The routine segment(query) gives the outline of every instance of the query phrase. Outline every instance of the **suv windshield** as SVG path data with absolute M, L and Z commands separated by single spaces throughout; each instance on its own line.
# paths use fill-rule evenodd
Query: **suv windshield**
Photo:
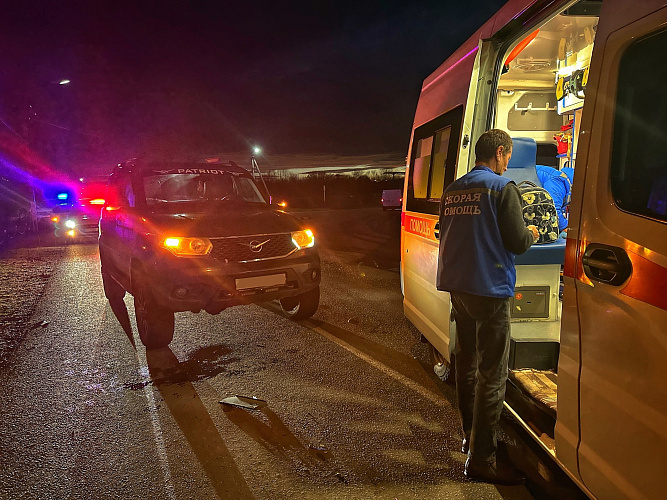
M 228 172 L 221 172 L 217 174 L 175 174 L 149 175 L 144 177 L 143 181 L 147 205 L 153 205 L 170 202 L 224 201 L 228 200 L 237 202 L 242 201 L 256 203 L 266 203 L 252 179 L 248 177 L 232 174 Z

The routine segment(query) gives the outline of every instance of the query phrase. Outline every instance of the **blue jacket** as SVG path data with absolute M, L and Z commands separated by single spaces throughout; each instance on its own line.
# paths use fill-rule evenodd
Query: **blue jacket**
M 437 289 L 453 292 L 464 292 L 483 296 L 504 298 L 513 296 L 516 278 L 515 255 L 508 247 L 513 248 L 518 253 L 523 253 L 532 243 L 532 233 L 525 227 L 521 213 L 521 203 L 518 189 L 509 178 L 498 175 L 485 166 L 476 166 L 473 170 L 448 186 L 443 196 L 440 207 L 440 228 L 439 257 L 436 284 Z M 501 203 L 510 208 L 500 212 Z M 504 218 L 511 218 L 507 223 Z M 506 244 L 511 239 L 514 243 Z
M 544 189 L 546 189 L 553 198 L 558 218 L 559 231 L 563 231 L 568 226 L 568 220 L 566 216 L 566 207 L 569 205 L 571 196 L 571 179 L 565 168 L 561 171 L 548 166 L 536 165 L 537 175 Z

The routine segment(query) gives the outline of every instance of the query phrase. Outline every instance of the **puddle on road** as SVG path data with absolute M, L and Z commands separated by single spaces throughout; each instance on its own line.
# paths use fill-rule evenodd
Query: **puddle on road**
M 138 382 L 129 382 L 122 385 L 127 389 L 139 390 L 150 384 L 158 385 L 169 384 L 191 383 L 214 377 L 225 372 L 229 372 L 227 365 L 239 360 L 231 355 L 232 349 L 224 345 L 216 345 L 199 349 L 191 353 L 185 361 L 165 366 L 156 367 L 152 374 L 152 378 Z M 234 370 L 233 374 L 240 374 L 240 370 Z

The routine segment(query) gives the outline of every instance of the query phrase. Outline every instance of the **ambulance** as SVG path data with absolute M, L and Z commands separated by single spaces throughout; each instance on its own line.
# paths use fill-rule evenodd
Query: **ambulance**
M 537 180 L 535 172 L 539 165 L 563 171 L 573 169 L 566 237 L 534 247 L 516 259 L 517 281 L 512 306 L 510 369 L 505 406 L 549 457 L 591 498 L 663 498 L 667 489 L 667 3 L 663 0 L 600 0 L 596 1 L 510 0 L 424 81 L 416 110 L 409 148 L 401 218 L 401 281 L 405 314 L 431 345 L 440 368 L 452 362 L 456 338 L 449 293 L 435 290 L 438 260 L 439 204 L 444 188 L 474 167 L 474 144 L 483 131 L 497 127 L 509 132 L 515 144 L 507 173 L 514 181 Z

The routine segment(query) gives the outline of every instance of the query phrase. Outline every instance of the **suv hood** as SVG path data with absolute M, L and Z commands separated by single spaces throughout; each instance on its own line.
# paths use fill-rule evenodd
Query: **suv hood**
M 245 207 L 223 208 L 218 207 L 213 211 L 206 213 L 190 211 L 185 207 L 183 212 L 166 214 L 157 212 L 150 213 L 146 217 L 156 228 L 159 233 L 169 233 L 180 236 L 205 237 L 220 237 L 283 233 L 299 230 L 302 226 L 296 217 L 280 211 L 271 209 L 267 206 L 243 206 Z

